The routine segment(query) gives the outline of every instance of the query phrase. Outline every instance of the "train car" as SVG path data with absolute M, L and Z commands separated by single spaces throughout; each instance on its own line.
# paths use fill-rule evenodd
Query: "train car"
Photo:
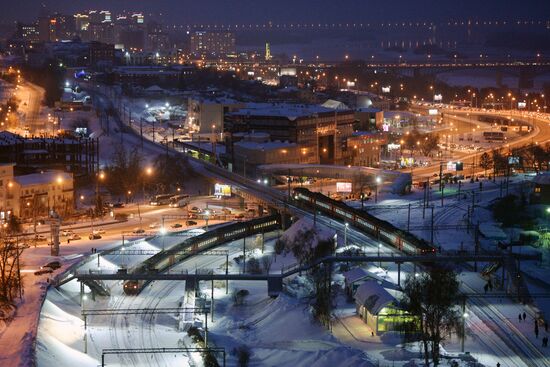
M 249 221 L 235 223 L 220 227 L 191 238 L 185 240 L 179 244 L 168 250 L 162 251 L 149 258 L 136 267 L 131 270 L 130 274 L 162 273 L 172 266 L 197 253 L 208 250 L 216 246 L 238 239 L 256 234 L 273 230 L 280 228 L 280 218 L 277 214 L 269 217 L 256 218 Z M 123 283 L 123 291 L 128 295 L 136 295 L 140 293 L 143 288 L 149 282 L 132 280 L 128 280 Z
M 407 254 L 428 254 L 435 253 L 435 248 L 426 241 L 415 236 L 409 232 L 401 230 L 390 223 L 380 219 L 366 212 L 353 208 L 342 202 L 334 200 L 322 194 L 314 192 L 304 188 L 294 188 L 294 198 L 300 203 L 320 212 L 342 221 L 362 230 L 373 237 Z

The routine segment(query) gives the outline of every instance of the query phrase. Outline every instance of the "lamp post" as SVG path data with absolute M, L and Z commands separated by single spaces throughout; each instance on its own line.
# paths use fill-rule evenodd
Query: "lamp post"
M 381 267 L 381 262 L 380 257 L 382 244 L 380 242 L 378 245 L 378 251 L 379 263 L 379 267 Z
M 102 206 L 100 194 L 100 181 L 103 181 L 106 177 L 104 172 L 98 172 L 96 175 L 96 213 L 100 215 L 102 215 Z

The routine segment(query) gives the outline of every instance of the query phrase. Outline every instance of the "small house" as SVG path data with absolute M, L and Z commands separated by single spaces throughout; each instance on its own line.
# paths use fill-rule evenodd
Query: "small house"
M 355 300 L 356 308 L 358 314 L 361 318 L 371 329 L 376 335 L 390 331 L 400 331 L 400 325 L 413 320 L 413 318 L 400 308 L 398 302 L 395 297 L 390 294 L 387 290 L 375 281 L 367 281 L 358 286 L 354 296 Z

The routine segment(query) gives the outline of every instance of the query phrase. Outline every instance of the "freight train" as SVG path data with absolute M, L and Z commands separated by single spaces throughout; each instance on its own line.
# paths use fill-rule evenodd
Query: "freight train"
M 431 254 L 436 252 L 435 248 L 426 241 L 415 236 L 409 232 L 401 230 L 390 223 L 380 219 L 366 212 L 351 207 L 344 203 L 332 199 L 322 194 L 314 192 L 304 188 L 294 188 L 294 199 L 302 206 L 316 210 L 333 218 L 342 220 L 346 223 L 367 233 L 373 237 L 409 255 L 422 255 Z
M 136 267 L 129 271 L 129 274 L 137 274 L 160 273 L 168 269 L 186 258 L 219 245 L 238 239 L 261 233 L 272 231 L 280 228 L 281 222 L 280 214 L 271 216 L 258 218 L 243 222 L 226 225 L 185 240 L 181 243 L 168 250 L 162 251 L 146 260 Z M 128 295 L 136 295 L 140 293 L 143 288 L 148 282 L 144 280 L 126 280 L 123 285 L 124 292 Z

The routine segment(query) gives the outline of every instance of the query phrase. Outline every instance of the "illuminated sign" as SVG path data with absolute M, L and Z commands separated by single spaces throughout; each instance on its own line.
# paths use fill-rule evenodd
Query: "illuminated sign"
M 447 165 L 447 170 L 452 171 L 463 171 L 463 162 L 448 162 Z
M 430 116 L 438 115 L 438 110 L 436 109 L 430 109 L 429 108 L 428 113 Z
M 231 186 L 229 185 L 219 184 L 215 184 L 215 196 L 231 196 Z
M 508 164 L 511 165 L 519 165 L 520 163 L 520 157 L 516 156 L 509 156 L 508 159 Z
M 434 97 L 434 101 L 442 101 L 442 95 L 440 94 L 435 94 Z
M 519 109 L 523 109 L 526 108 L 526 102 L 518 102 L 518 107 Z
M 415 161 L 413 157 L 401 157 L 400 163 L 402 167 L 409 167 L 414 165 Z
M 337 182 L 336 185 L 336 191 L 340 193 L 351 193 L 352 191 L 352 183 L 348 182 Z
M 391 86 L 386 86 L 388 87 L 384 87 L 380 88 L 382 89 L 382 93 L 390 93 L 391 89 Z

